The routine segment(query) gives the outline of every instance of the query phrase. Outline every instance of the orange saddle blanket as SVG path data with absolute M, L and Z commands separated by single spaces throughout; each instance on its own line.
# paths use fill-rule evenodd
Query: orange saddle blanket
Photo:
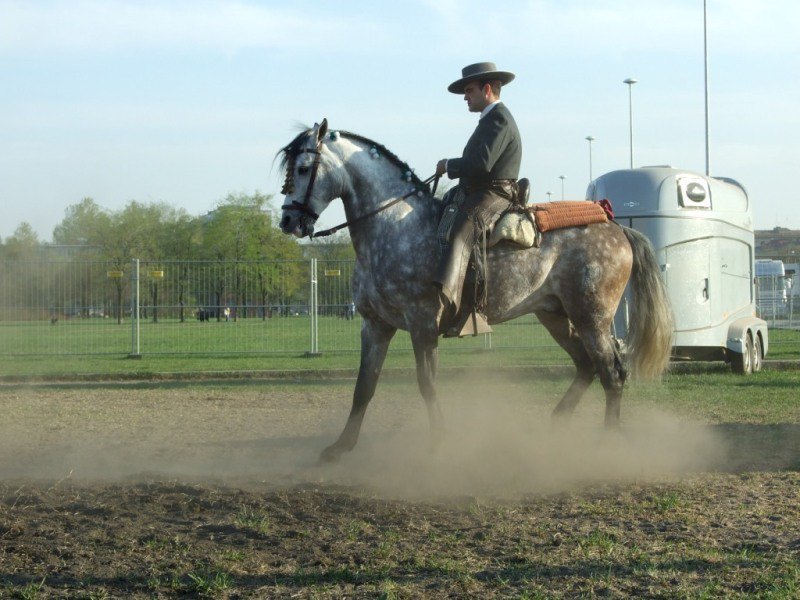
M 606 222 L 613 214 L 609 214 L 610 206 L 605 206 L 603 202 L 585 201 L 557 201 L 530 205 L 526 208 L 534 218 L 536 227 L 539 231 L 544 232 L 560 228 Z

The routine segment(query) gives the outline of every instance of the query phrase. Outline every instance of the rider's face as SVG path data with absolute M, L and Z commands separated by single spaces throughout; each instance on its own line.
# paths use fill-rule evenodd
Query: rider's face
M 464 98 L 467 103 L 469 112 L 482 112 L 485 107 L 489 104 L 489 100 L 488 95 L 485 91 L 488 84 L 481 87 L 478 82 L 469 82 L 464 89 Z

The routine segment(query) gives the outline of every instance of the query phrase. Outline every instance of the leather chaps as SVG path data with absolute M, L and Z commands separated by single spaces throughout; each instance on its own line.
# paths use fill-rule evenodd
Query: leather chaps
M 462 292 L 471 254 L 475 245 L 492 223 L 493 218 L 508 205 L 508 198 L 501 190 L 485 189 L 467 193 L 452 225 L 449 246 L 440 261 L 433 282 L 440 287 L 443 294 L 450 302 L 455 313 L 460 308 Z M 469 305 L 473 303 L 473 298 L 468 298 Z

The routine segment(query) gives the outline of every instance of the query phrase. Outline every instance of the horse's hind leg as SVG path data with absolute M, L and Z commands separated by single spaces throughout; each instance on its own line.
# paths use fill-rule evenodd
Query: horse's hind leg
M 585 354 L 591 361 L 595 373 L 599 378 L 605 393 L 606 406 L 605 411 L 605 425 L 610 428 L 619 426 L 621 403 L 624 384 L 627 377 L 627 373 L 610 333 L 610 321 L 600 321 L 583 323 L 579 322 L 574 326 L 585 350 Z
M 595 377 L 595 370 L 583 342 L 572 327 L 569 320 L 565 315 L 549 312 L 537 312 L 536 314 L 539 320 L 559 345 L 568 353 L 576 368 L 576 373 L 567 391 L 553 411 L 552 416 L 556 419 L 568 419 L 572 414 L 576 406 Z
M 610 335 L 610 334 L 598 336 L 599 349 L 597 363 L 597 369 L 606 397 L 605 426 L 610 427 L 618 427 L 620 418 L 621 402 L 624 384 L 627 378 L 627 372 L 624 366 L 620 355 Z
M 323 450 L 320 457 L 321 462 L 337 462 L 343 452 L 352 450 L 358 440 L 360 430 L 367 407 L 374 394 L 390 342 L 397 329 L 371 319 L 365 318 L 362 326 L 361 339 L 361 360 L 350 413 L 344 429 L 335 443 Z

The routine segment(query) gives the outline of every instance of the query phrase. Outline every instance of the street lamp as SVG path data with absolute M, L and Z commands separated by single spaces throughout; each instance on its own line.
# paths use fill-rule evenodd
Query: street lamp
M 596 139 L 590 135 L 585 138 L 588 142 L 589 148 L 589 176 L 590 184 L 593 178 L 592 175 L 592 142 Z
M 703 4 L 704 20 L 703 18 L 704 36 L 704 87 L 705 109 L 705 148 L 706 168 L 705 173 L 708 177 L 710 174 L 709 134 L 709 106 L 708 89 L 709 85 L 708 74 L 708 54 L 707 31 L 707 13 L 706 0 L 704 0 Z
M 633 150 L 632 115 L 632 85 L 638 82 L 638 80 L 634 78 L 627 78 L 622 82 L 628 85 L 629 89 L 629 129 L 630 151 L 630 168 L 633 169 Z
M 552 201 L 551 200 L 552 192 L 548 191 L 546 194 L 548 198 L 548 202 Z
M 562 202 L 564 199 L 564 183 L 565 177 L 564 175 L 560 175 L 559 177 L 561 180 L 561 196 Z

